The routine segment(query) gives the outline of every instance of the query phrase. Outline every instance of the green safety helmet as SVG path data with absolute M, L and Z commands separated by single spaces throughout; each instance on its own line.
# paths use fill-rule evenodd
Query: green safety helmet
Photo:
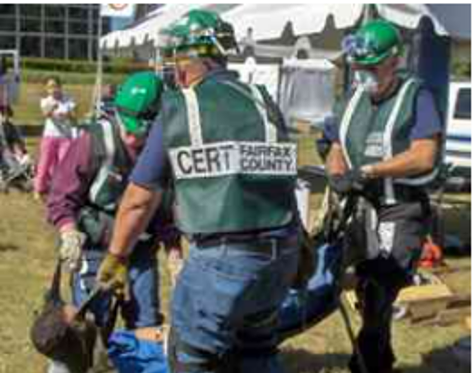
M 189 12 L 179 20 L 166 29 L 162 31 L 162 36 L 164 40 L 163 46 L 161 50 L 164 58 L 173 58 L 177 55 L 182 55 L 192 57 L 197 57 L 224 58 L 230 49 L 237 49 L 237 45 L 232 25 L 222 20 L 217 13 L 211 11 L 199 9 L 196 9 Z
M 390 22 L 382 20 L 376 20 L 367 23 L 363 26 L 355 33 L 344 38 L 342 45 L 343 51 L 347 54 L 349 62 L 367 66 L 377 65 L 390 57 L 396 56 L 402 54 L 402 39 L 399 30 Z
M 150 71 L 136 73 L 127 78 L 123 84 L 119 88 L 114 101 L 118 116 L 123 126 L 127 132 L 134 134 L 138 136 L 142 136 L 146 134 L 153 120 L 158 113 L 160 100 L 164 87 L 162 79 L 155 73 Z

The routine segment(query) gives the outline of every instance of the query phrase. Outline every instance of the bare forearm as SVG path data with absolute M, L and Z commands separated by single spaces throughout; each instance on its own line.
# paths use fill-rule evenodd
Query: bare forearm
M 413 144 L 409 150 L 399 154 L 392 158 L 378 163 L 372 164 L 369 172 L 371 177 L 407 177 L 422 174 L 431 171 L 435 164 L 437 149 L 437 140 L 420 140 Z
M 142 188 L 134 184 L 130 184 L 126 190 L 118 211 L 109 251 L 113 254 L 120 257 L 127 257 L 131 252 L 139 237 L 146 229 L 153 215 L 161 200 L 161 194 L 157 192 L 152 192 Z
M 344 174 L 347 170 L 347 166 L 344 158 L 342 149 L 340 145 L 335 143 L 331 146 L 326 162 L 326 168 L 328 173 L 332 175 L 339 175 Z

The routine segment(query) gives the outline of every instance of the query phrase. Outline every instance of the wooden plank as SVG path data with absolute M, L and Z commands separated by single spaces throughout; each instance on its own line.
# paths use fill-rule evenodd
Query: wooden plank
M 446 298 L 450 299 L 453 295 L 452 291 L 448 287 L 447 285 L 440 283 L 442 284 L 436 284 L 415 286 L 411 286 L 406 288 L 402 290 L 397 299 L 397 302 L 401 303 L 422 302 L 438 299 L 442 299 Z
M 464 321 L 465 317 L 471 314 L 471 307 L 461 307 L 463 308 L 453 309 L 448 309 L 440 313 L 437 317 L 438 321 L 437 324 L 443 326 L 451 325 L 452 324 L 457 323 L 461 323 Z
M 422 302 L 410 303 L 408 305 L 408 313 L 410 318 L 413 323 L 419 322 L 428 319 L 434 318 L 441 312 L 446 310 L 448 302 L 448 299 L 430 299 L 432 300 Z
M 461 304 L 470 304 L 468 297 L 463 297 L 455 296 L 448 286 L 441 281 L 438 277 L 434 276 L 430 279 L 433 283 L 426 285 L 411 286 L 406 288 L 401 291 L 395 303 L 408 309 L 408 317 L 410 317 L 412 322 L 417 323 L 433 319 L 442 312 L 446 310 L 449 306 L 455 307 Z M 345 296 L 350 307 L 355 310 L 357 309 L 357 299 L 355 291 L 346 291 Z M 349 283 L 353 281 L 346 281 Z
M 469 294 L 465 295 L 454 295 L 450 301 L 448 305 L 448 309 L 453 308 L 470 307 L 471 305 L 471 296 L 472 295 Z
M 411 310 L 413 311 L 413 315 L 411 315 L 411 321 L 417 324 L 446 326 L 455 323 L 461 323 L 465 321 L 465 318 L 471 314 L 471 297 L 468 295 L 459 296 L 455 295 L 449 299 L 445 299 L 447 302 L 445 308 L 442 309 L 443 304 L 441 303 L 442 299 L 438 300 L 439 304 L 435 306 L 430 303 L 427 304 L 431 312 L 423 311 L 423 302 L 416 305 L 414 304 L 410 304 Z
M 416 319 L 411 318 L 411 323 L 416 325 L 423 326 L 448 326 L 454 324 L 460 324 L 465 322 L 465 326 L 470 330 L 471 325 L 469 326 L 465 321 L 469 319 L 469 314 L 471 314 L 471 308 L 469 307 L 458 309 L 451 309 L 443 310 L 433 317 L 429 317 Z

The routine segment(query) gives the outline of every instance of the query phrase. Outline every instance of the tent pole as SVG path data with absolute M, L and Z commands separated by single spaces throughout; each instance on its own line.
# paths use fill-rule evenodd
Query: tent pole
M 103 25 L 102 16 L 99 11 L 98 27 L 97 36 L 97 63 L 96 78 L 94 90 L 93 97 L 91 105 L 91 112 L 96 119 L 99 113 L 100 107 L 100 100 L 102 83 L 103 63 L 103 56 L 101 47 L 100 42 L 102 34 L 102 27 Z

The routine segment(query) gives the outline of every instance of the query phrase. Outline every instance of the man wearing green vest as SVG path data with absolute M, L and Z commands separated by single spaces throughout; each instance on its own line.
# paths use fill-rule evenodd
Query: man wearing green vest
M 399 31 L 390 23 L 378 20 L 369 22 L 344 40 L 344 48 L 354 75 L 354 86 L 348 97 L 337 109 L 334 123 L 327 127 L 327 136 L 333 142 L 326 162 L 332 188 L 341 193 L 357 193 L 361 195 L 358 206 L 362 224 L 347 233 L 347 250 L 366 249 L 361 260 L 356 261 L 356 272 L 359 278 L 357 293 L 360 301 L 363 324 L 356 341 L 357 345 L 349 365 L 352 372 L 375 373 L 392 372 L 395 359 L 391 344 L 391 332 L 392 306 L 400 290 L 411 281 L 420 252 L 427 225 L 428 203 L 426 185 L 436 177 L 439 147 L 442 131 L 441 122 L 432 96 L 415 76 L 399 73 L 400 56 L 403 48 Z M 359 232 L 366 232 L 361 241 Z
M 56 172 L 52 185 L 52 191 L 48 200 L 48 219 L 60 232 L 59 255 L 65 267 L 72 272 L 72 285 L 73 303 L 77 306 L 81 305 L 95 287 L 95 276 L 108 246 L 117 208 L 128 182 L 129 175 L 143 146 L 151 124 L 158 111 L 163 87 L 162 81 L 154 72 L 140 72 L 129 77 L 120 88 L 115 98 L 113 111 L 86 127 L 74 143 Z M 138 328 L 158 326 L 162 323 L 158 295 L 158 282 L 156 249 L 161 242 L 174 256 L 180 249 L 178 232 L 175 228 L 170 207 L 164 204 L 136 242 L 133 254 L 130 258 L 129 274 L 130 296 L 123 305 L 122 312 L 127 328 Z M 91 308 L 98 326 L 104 326 L 109 314 L 110 298 L 104 296 L 93 303 Z M 50 366 L 50 373 L 70 372 L 58 362 Z
M 163 96 L 161 112 L 131 178 L 120 207 L 108 255 L 98 272 L 98 280 L 108 285 L 123 286 L 126 281 L 126 270 L 133 245 L 162 201 L 162 192 L 172 182 L 176 193 L 178 225 L 190 241 L 190 253 L 174 290 L 171 309 L 172 330 L 169 345 L 171 371 L 183 373 L 238 372 L 281 372 L 276 349 L 277 340 L 276 331 L 277 310 L 287 291 L 296 271 L 298 256 L 298 232 L 293 201 L 296 172 L 296 146 L 289 141 L 281 113 L 263 87 L 243 84 L 226 66 L 228 52 L 236 47 L 232 25 L 221 20 L 215 13 L 194 9 L 166 30 L 167 43 L 162 51 L 166 68 L 170 68 L 177 89 L 167 90 Z

